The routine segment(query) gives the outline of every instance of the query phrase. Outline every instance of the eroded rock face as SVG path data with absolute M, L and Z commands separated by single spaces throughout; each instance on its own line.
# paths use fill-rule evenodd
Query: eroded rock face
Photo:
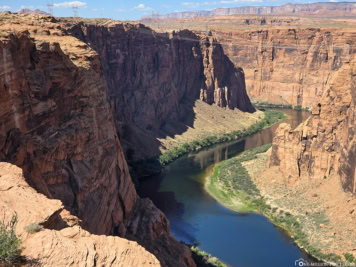
M 253 99 L 272 103 L 306 107 L 312 107 L 315 102 L 319 101 L 333 74 L 339 71 L 343 64 L 347 63 L 354 52 L 355 32 L 343 29 L 293 28 L 286 29 L 281 27 L 280 29 L 266 29 L 260 30 L 254 29 L 229 32 L 217 31 L 213 33 L 223 45 L 225 52 L 234 63 L 245 70 L 246 86 L 249 96 Z
M 186 30 L 169 34 L 163 33 L 156 33 L 141 24 L 118 24 L 110 21 L 108 26 L 100 26 L 76 24 L 66 28 L 67 33 L 73 35 L 89 45 L 99 54 L 104 77 L 108 85 L 110 102 L 113 108 L 121 141 L 129 160 L 135 160 L 158 155 L 160 145 L 156 138 L 167 136 L 167 128 L 174 128 L 177 135 L 182 132 L 191 124 L 186 121 L 186 116 L 192 113 L 194 100 L 200 99 L 210 104 L 214 103 L 220 107 L 237 108 L 243 111 L 252 112 L 254 111 L 246 92 L 245 87 L 243 70 L 235 68 L 231 62 L 224 54 L 222 47 L 214 38 L 205 36 L 200 37 L 191 32 Z
M 72 229 L 50 234 L 54 243 L 60 242 L 70 242 L 69 247 L 75 246 L 77 236 L 96 234 L 117 235 L 134 239 L 143 244 L 146 239 L 152 241 L 144 244 L 149 248 L 160 247 L 152 252 L 158 254 L 161 262 L 174 262 L 176 266 L 195 266 L 190 254 L 189 248 L 179 243 L 171 235 L 167 226 L 167 220 L 159 210 L 149 203 L 139 199 L 133 185 L 117 133 L 117 127 L 109 101 L 109 82 L 104 74 L 100 55 L 87 44 L 66 33 L 65 27 L 72 27 L 71 22 L 61 23 L 51 17 L 28 15 L 17 15 L 6 13 L 0 25 L 1 32 L 0 41 L 0 160 L 10 162 L 18 166 L 23 170 L 26 181 L 40 193 L 51 199 L 60 199 L 64 207 L 81 220 L 66 216 L 66 221 L 55 222 L 51 227 L 59 230 L 69 223 L 81 226 L 84 230 Z M 133 232 L 127 233 L 128 226 L 135 220 L 139 210 L 147 209 L 158 216 L 145 216 L 145 223 L 153 228 L 140 230 L 141 225 Z M 102 246 L 105 252 L 104 242 L 112 242 L 100 237 L 92 237 L 83 243 L 81 247 L 91 255 L 96 255 Z M 46 256 L 56 252 L 54 247 L 45 247 L 41 253 Z M 86 255 L 69 251 L 67 255 L 70 260 L 77 256 L 80 260 Z M 46 237 L 40 233 L 38 242 L 44 242 Z M 166 246 L 159 247 L 159 239 L 164 239 Z M 124 252 L 119 245 L 117 253 L 123 257 Z M 66 231 L 70 231 L 73 240 L 69 241 Z M 174 249 L 180 253 L 170 254 Z M 56 261 L 48 261 L 49 266 Z M 103 264 L 108 259 L 102 259 Z M 139 232 L 139 236 L 134 235 Z
M 107 101 L 105 83 L 100 76 L 100 67 L 98 55 L 84 44 L 72 37 L 62 38 L 58 40 L 38 37 L 35 44 L 26 33 L 4 35 L 0 44 L 0 71 L 1 75 L 0 122 L 1 127 L 0 140 L 0 159 L 11 162 L 22 168 L 27 181 L 39 191 L 49 197 L 62 200 L 63 204 L 82 219 L 86 229 L 96 233 L 114 233 L 128 217 L 135 204 L 136 195 L 120 145 L 110 107 Z M 75 54 L 76 60 L 69 58 Z
M 21 169 L 13 165 L 1 162 L 0 165 L 0 213 L 3 215 L 1 220 L 6 223 L 11 220 L 12 216 L 16 213 L 18 217 L 18 223 L 16 229 L 17 235 L 21 237 L 22 243 L 24 250 L 22 255 L 44 266 L 114 266 L 161 266 L 157 258 L 133 241 L 129 241 L 119 237 L 96 235 L 91 234 L 83 229 L 78 225 L 79 221 L 75 216 L 71 216 L 64 208 L 62 204 L 59 200 L 49 199 L 43 195 L 38 193 L 28 185 L 23 176 Z M 29 233 L 24 229 L 31 224 L 39 225 L 43 227 L 39 232 Z M 59 220 L 63 223 L 58 225 Z M 58 231 L 53 229 L 59 227 Z
M 312 115 L 302 124 L 293 131 L 289 125 L 283 124 L 277 129 L 276 136 L 273 141 L 273 146 L 270 164 L 272 166 L 280 166 L 281 170 L 288 180 L 287 182 L 292 183 L 301 179 L 322 179 L 326 178 L 331 174 L 339 174 L 344 190 L 355 193 L 355 154 L 356 150 L 355 139 L 355 102 L 356 98 L 355 79 L 356 64 L 353 58 L 349 62 L 345 62 L 338 72 L 334 74 L 328 83 L 321 99 L 313 108 Z

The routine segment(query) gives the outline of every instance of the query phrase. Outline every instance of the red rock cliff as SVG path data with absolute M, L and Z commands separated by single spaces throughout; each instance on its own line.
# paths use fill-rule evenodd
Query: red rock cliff
M 343 64 L 347 63 L 354 51 L 355 33 L 346 29 L 290 28 L 279 28 L 281 29 L 245 30 L 230 32 L 226 30 L 225 32 L 219 31 L 215 32 L 219 41 L 223 43 L 224 51 L 235 64 L 245 69 L 247 91 L 251 98 L 274 103 L 289 104 L 295 106 L 312 107 L 315 101 L 320 99 L 333 73 L 337 72 Z
M 155 156 L 159 154 L 159 143 L 155 138 L 166 135 L 165 128 L 170 122 L 177 123 L 184 120 L 188 113 L 192 113 L 192 102 L 199 98 L 210 104 L 214 103 L 221 107 L 237 108 L 243 111 L 253 112 L 254 110 L 246 93 L 243 70 L 235 68 L 229 59 L 225 56 L 221 45 L 211 37 L 199 37 L 188 30 L 169 34 L 156 33 L 150 29 L 140 24 L 118 24 L 113 22 L 107 26 L 99 26 L 78 24 L 67 27 L 67 33 L 75 36 L 92 47 L 100 56 L 103 73 L 109 89 L 109 98 L 114 111 L 119 132 L 122 143 L 129 157 L 134 159 Z M 178 134 L 186 125 L 184 124 L 176 130 Z
M 130 176 L 125 158 L 120 144 L 108 94 L 110 82 L 103 73 L 100 55 L 87 44 L 72 36 L 66 35 L 64 29 L 65 25 L 50 17 L 26 15 L 16 15 L 5 13 L 1 25 L 0 52 L 0 160 L 11 162 L 23 170 L 26 181 L 39 192 L 51 199 L 60 199 L 67 210 L 82 219 L 82 228 L 94 234 L 118 235 L 136 240 L 156 256 L 163 266 L 194 266 L 189 249 L 176 241 L 170 234 L 168 219 L 148 200 L 140 199 L 137 195 Z
M 322 97 L 318 103 L 313 107 L 312 115 L 302 124 L 294 130 L 287 124 L 282 124 L 276 132 L 276 137 L 274 138 L 271 158 L 270 163 L 273 166 L 280 166 L 281 170 L 288 179 L 287 183 L 292 183 L 301 179 L 322 179 L 327 177 L 331 174 L 339 174 L 344 191 L 356 192 L 355 167 L 356 154 L 355 125 L 356 107 L 355 109 L 356 93 L 355 83 L 356 65 L 353 57 L 350 61 L 346 61 L 338 71 L 334 73 L 327 84 Z

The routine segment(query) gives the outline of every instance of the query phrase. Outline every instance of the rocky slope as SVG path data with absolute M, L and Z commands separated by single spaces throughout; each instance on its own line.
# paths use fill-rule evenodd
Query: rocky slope
M 351 58 L 348 62 L 345 62 L 338 72 L 334 73 L 327 84 L 322 97 L 319 102 L 314 105 L 311 117 L 304 123 L 294 130 L 287 124 L 283 124 L 278 128 L 273 144 L 270 166 L 279 166 L 282 172 L 287 178 L 287 182 L 292 184 L 301 179 L 325 179 L 333 174 L 339 175 L 344 190 L 354 193 L 356 192 L 355 181 L 355 155 L 356 151 L 355 134 L 355 116 L 356 112 L 355 105 L 356 96 L 355 81 L 355 73 L 356 69 L 355 58 Z
M 356 7 L 355 3 L 346 3 L 348 2 L 336 3 L 321 2 L 319 3 L 297 4 L 293 4 L 289 3 L 279 6 L 246 6 L 234 8 L 220 8 L 214 9 L 210 11 L 192 11 L 178 12 L 172 13 L 165 15 L 161 15 L 160 18 L 165 19 L 169 18 L 172 19 L 177 19 L 197 17 L 222 16 L 241 14 L 253 14 L 257 15 L 264 14 L 268 15 L 272 14 L 295 15 L 302 15 L 325 16 L 354 16 L 356 13 Z
M 243 70 L 235 68 L 224 54 L 221 46 L 211 37 L 199 37 L 189 31 L 160 35 L 141 25 L 129 24 L 110 21 L 92 20 L 78 23 L 70 20 L 57 20 L 48 16 L 2 13 L 0 25 L 0 93 L 0 160 L 10 162 L 21 168 L 28 183 L 40 193 L 51 199 L 60 199 L 65 208 L 81 220 L 81 227 L 92 234 L 118 235 L 136 241 L 156 256 L 163 266 L 194 266 L 189 249 L 176 241 L 170 233 L 168 219 L 148 200 L 138 198 L 131 179 L 121 144 L 125 147 L 127 158 L 132 159 L 146 157 L 159 154 L 159 143 L 155 138 L 165 135 L 165 127 L 173 121 L 177 123 L 193 110 L 191 100 L 200 99 L 210 104 L 214 103 L 221 107 L 238 108 L 244 111 L 254 111 L 245 90 Z M 185 121 L 174 130 L 183 132 L 189 123 Z M 83 230 L 77 229 L 68 230 L 73 237 Z M 59 220 L 66 221 L 62 215 L 58 215 Z M 54 238 L 63 239 L 56 233 Z M 98 242 L 105 242 L 93 237 Z
M 0 208 L 2 215 L 2 222 L 7 223 L 11 220 L 12 216 L 16 213 L 18 217 L 18 223 L 16 227 L 16 234 L 21 237 L 22 242 L 21 247 L 24 248 L 23 254 L 29 262 L 38 263 L 42 266 L 146 266 L 161 266 L 157 258 L 148 252 L 141 246 L 135 242 L 126 240 L 119 237 L 93 235 L 79 227 L 80 221 L 77 217 L 70 215 L 59 200 L 49 199 L 43 195 L 38 193 L 26 183 L 21 169 L 13 165 L 6 163 L 0 163 Z M 37 228 L 36 232 L 32 233 L 27 230 L 31 224 L 33 229 Z

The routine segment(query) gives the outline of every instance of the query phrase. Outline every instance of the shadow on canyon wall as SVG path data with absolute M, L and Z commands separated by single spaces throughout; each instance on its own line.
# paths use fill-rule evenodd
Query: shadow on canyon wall
M 200 99 L 209 104 L 215 104 L 221 107 L 236 108 L 249 112 L 255 111 L 246 93 L 243 69 L 236 67 L 224 53 L 222 46 L 212 37 L 200 37 L 190 31 L 185 30 L 175 33 L 157 33 L 141 24 L 134 25 L 126 24 L 117 24 L 110 28 L 91 25 L 74 25 L 68 32 L 86 43 L 99 54 L 102 73 L 108 88 L 109 101 L 113 110 L 119 137 L 129 163 L 159 156 L 161 143 L 156 138 L 172 137 L 184 133 L 188 128 L 193 126 L 195 116 L 193 107 L 196 100 Z

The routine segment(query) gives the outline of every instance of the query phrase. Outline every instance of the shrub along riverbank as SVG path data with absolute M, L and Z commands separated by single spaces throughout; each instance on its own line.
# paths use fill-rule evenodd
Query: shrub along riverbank
M 275 110 L 268 110 L 264 112 L 264 118 L 248 128 L 243 131 L 237 131 L 229 133 L 224 134 L 219 136 L 209 136 L 201 140 L 198 140 L 187 143 L 169 150 L 163 153 L 159 158 L 160 164 L 164 166 L 168 164 L 178 158 L 190 152 L 194 152 L 213 145 L 227 142 L 240 139 L 258 132 L 265 128 L 270 127 L 270 126 L 287 118 L 285 114 L 279 111 Z
M 201 250 L 197 247 L 191 246 L 192 255 L 193 259 L 198 267 L 227 267 L 226 265 L 217 258 L 206 252 Z
M 267 102 L 261 101 L 257 101 L 252 103 L 255 108 L 275 108 L 281 108 L 290 109 L 299 110 L 310 111 L 310 109 L 308 108 L 304 108 L 300 105 L 295 106 L 288 104 L 275 104 Z
M 275 225 L 283 229 L 294 239 L 295 243 L 309 254 L 317 259 L 331 263 L 336 263 L 341 261 L 340 257 L 332 253 L 328 254 L 324 254 L 320 249 L 314 247 L 309 244 L 307 236 L 303 230 L 303 226 L 298 219 L 288 212 L 282 210 L 277 207 L 272 207 L 266 203 L 266 199 L 261 194 L 246 170 L 242 163 L 251 160 L 256 159 L 258 154 L 266 152 L 272 145 L 265 145 L 263 146 L 248 150 L 234 158 L 220 162 L 214 168 L 212 175 L 207 178 L 206 189 L 215 199 L 228 208 L 236 211 L 249 212 L 254 212 L 262 214 L 268 218 Z
M 158 158 L 152 158 L 141 161 L 134 162 L 130 162 L 130 173 L 135 184 L 138 185 L 140 179 L 154 175 L 159 174 L 162 168 L 176 159 L 191 152 L 196 152 L 202 149 L 210 146 L 240 139 L 256 133 L 281 121 L 287 119 L 286 115 L 280 111 L 276 110 L 268 110 L 264 111 L 264 118 L 248 128 L 241 131 L 236 131 L 216 136 L 208 136 L 203 139 L 189 142 L 166 151 Z

